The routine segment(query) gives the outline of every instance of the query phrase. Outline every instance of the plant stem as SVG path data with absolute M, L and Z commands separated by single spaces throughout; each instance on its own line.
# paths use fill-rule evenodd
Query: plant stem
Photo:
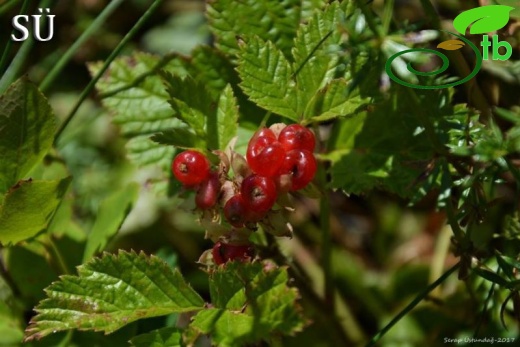
M 62 56 L 45 77 L 39 87 L 43 93 L 55 79 L 82 44 L 96 32 L 103 24 L 107 19 L 124 0 L 112 0 L 109 4 L 96 18 L 92 23 L 74 43 L 70 47 Z
M 96 84 L 108 68 L 113 60 L 117 57 L 124 47 L 133 37 L 144 24 L 149 19 L 153 13 L 159 6 L 163 0 L 155 0 L 152 4 L 138 21 L 126 35 L 106 60 L 101 68 L 85 88 L 71 111 L 60 126 L 54 138 L 54 144 L 56 145 L 61 135 L 76 113 L 82 104 L 86 99 Z
M 458 263 L 447 271 L 434 282 L 427 287 L 421 292 L 400 312 L 382 329 L 367 343 L 366 347 L 371 347 L 375 345 L 397 322 L 407 314 L 416 306 L 423 300 L 428 296 L 428 294 L 441 284 L 453 273 L 458 269 L 460 263 Z
M 492 283 L 491 287 L 485 300 L 481 315 L 480 316 L 475 329 L 473 336 L 474 340 L 476 338 L 480 330 L 480 328 L 484 319 L 485 313 L 486 315 L 488 305 L 491 299 L 495 289 L 495 284 L 497 283 Z M 500 272 L 500 268 L 499 267 L 496 272 L 498 276 Z M 473 346 L 475 342 L 472 342 L 471 346 Z
M 0 60 L 0 73 L 3 73 L 6 63 L 7 65 L 7 60 L 12 47 L 13 43 L 11 39 L 8 39 L 8 41 L 4 49 L 2 56 Z M 24 14 L 27 10 L 29 4 L 29 0 L 24 0 L 22 7 L 19 13 Z M 3 76 L 1 80 L 0 78 L 0 94 L 4 92 L 8 85 L 8 83 L 7 82 L 5 88 L 2 84 L 3 79 Z M 0 9 L 0 13 L 1 15 L 4 10 L 5 12 L 5 7 L 9 5 L 9 3 L 3 5 Z M 21 51 L 24 45 L 20 48 L 20 52 Z M 12 32 L 14 33 L 14 28 Z M 13 64 L 14 60 L 13 61 L 11 64 Z M 7 75 L 7 70 L 6 73 Z

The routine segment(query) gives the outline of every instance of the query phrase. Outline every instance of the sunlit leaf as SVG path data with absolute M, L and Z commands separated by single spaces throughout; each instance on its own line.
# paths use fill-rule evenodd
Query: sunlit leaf
M 465 11 L 458 15 L 453 21 L 453 25 L 458 32 L 464 35 L 468 27 L 473 24 L 470 29 L 470 34 L 483 34 L 501 29 L 509 22 L 509 12 L 513 10 L 514 7 L 502 5 L 489 5 L 475 8 Z

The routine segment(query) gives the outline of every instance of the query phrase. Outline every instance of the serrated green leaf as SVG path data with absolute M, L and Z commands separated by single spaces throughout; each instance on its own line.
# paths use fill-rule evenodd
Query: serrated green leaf
M 199 312 L 195 317 L 191 327 L 205 334 L 211 334 L 214 342 L 220 345 L 237 345 L 269 338 L 274 333 L 291 334 L 300 330 L 303 326 L 304 322 L 298 307 L 295 303 L 298 297 L 297 289 L 287 287 L 288 277 L 286 268 L 272 268 L 268 270 L 259 262 L 246 264 L 238 262 L 232 262 L 223 267 L 219 267 L 210 277 L 210 291 L 212 302 L 216 308 Z
M 202 149 L 207 147 L 205 139 L 198 136 L 189 130 L 185 128 L 177 128 L 168 131 L 157 134 L 151 137 L 151 140 L 159 144 L 164 145 L 169 145 L 181 148 L 197 148 Z
M 232 90 L 231 85 L 227 85 L 222 92 L 218 103 L 217 114 L 218 144 L 219 144 L 218 149 L 224 150 L 231 140 L 231 139 L 237 135 L 239 114 L 237 102 Z
M 0 194 L 3 194 L 20 179 L 25 178 L 32 168 L 41 161 L 52 145 L 55 129 L 55 117 L 46 99 L 34 84 L 24 77 L 12 84 L 0 98 L 0 152 L 2 156 L 0 168 Z
M 199 136 L 206 136 L 206 120 L 214 111 L 214 99 L 203 84 L 189 76 L 182 78 L 178 76 L 167 73 L 162 74 L 167 91 L 170 97 L 169 101 L 174 111 L 174 116 L 182 121 Z
M 320 89 L 324 88 L 333 78 L 338 65 L 339 57 L 340 32 L 337 29 L 340 11 L 337 2 L 334 2 L 324 10 L 320 11 L 315 11 L 310 19 L 299 27 L 292 52 L 294 58 L 293 69 L 295 72 L 298 91 L 299 104 L 298 114 L 301 114 L 315 93 Z
M 347 116 L 353 114 L 369 101 L 367 99 L 363 99 L 360 95 L 351 97 L 348 92 L 347 81 L 343 79 L 335 79 L 316 93 L 307 106 L 303 117 L 309 122 L 318 122 L 332 119 L 341 116 Z
M 332 187 L 342 189 L 350 193 L 357 193 L 366 192 L 374 188 L 390 191 L 404 197 L 410 197 L 420 190 L 421 185 L 429 183 L 424 178 L 429 177 L 429 169 L 433 159 L 433 148 L 429 139 L 410 102 L 406 102 L 408 95 L 404 92 L 394 94 L 392 99 L 370 107 L 370 111 L 364 114 L 343 120 L 337 124 L 338 128 L 345 127 L 345 130 L 335 130 L 347 138 L 337 137 L 337 155 L 333 156 L 329 155 L 329 159 L 333 159 L 331 171 L 332 177 Z M 434 109 L 433 105 L 437 103 L 437 97 L 428 95 L 424 100 L 424 107 L 430 107 Z M 356 131 L 353 139 L 353 134 L 347 135 L 348 131 Z M 359 116 L 365 118 L 361 126 Z M 438 120 L 442 117 L 439 113 Z
M 235 85 L 238 84 L 238 76 L 232 64 L 224 54 L 215 48 L 210 46 L 202 45 L 193 50 L 190 58 L 184 61 L 184 67 L 194 79 L 203 82 L 208 89 L 213 93 L 218 94 L 229 84 Z
M 169 327 L 156 330 L 149 333 L 139 335 L 135 337 L 130 340 L 130 345 L 133 347 L 178 347 L 183 346 L 182 339 L 182 333 L 180 329 L 174 328 Z
M 133 55 L 116 59 L 96 86 L 103 98 L 102 102 L 109 112 L 114 115 L 113 122 L 121 127 L 123 135 L 131 138 L 127 146 L 129 158 L 139 166 L 152 165 L 157 165 L 162 168 L 165 180 L 169 175 L 171 162 L 173 154 L 173 148 L 159 145 L 150 140 L 150 135 L 169 130 L 182 126 L 181 121 L 173 117 L 173 111 L 168 101 L 169 97 L 157 72 L 160 68 L 183 75 L 186 73 L 178 61 L 170 57 L 160 58 L 144 53 L 137 53 Z M 89 69 L 94 75 L 99 69 L 102 63 L 94 63 L 89 65 Z
M 51 181 L 32 181 L 34 180 L 21 181 L 16 185 L 11 188 L 4 198 L 4 203 L 0 208 L 0 243 L 3 245 L 15 244 L 19 242 L 33 237 L 47 228 L 67 189 L 71 181 L 71 177 L 66 179 Z
M 271 41 L 285 53 L 288 54 L 300 19 L 300 0 L 283 0 L 279 1 L 263 0 L 246 0 L 242 1 L 228 0 L 213 0 L 208 2 L 207 10 L 207 14 L 211 32 L 216 36 L 216 46 L 223 52 L 229 55 L 235 55 L 239 52 L 237 38 L 245 33 L 252 36 L 256 35 L 265 41 Z
M 453 25 L 457 31 L 463 35 L 465 35 L 466 29 L 472 24 L 473 24 L 470 29 L 470 34 L 483 34 L 501 29 L 509 22 L 509 12 L 513 10 L 514 7 L 502 5 L 488 5 L 471 9 L 463 12 L 456 17 L 453 22 Z
M 292 70 L 290 64 L 281 51 L 276 48 L 271 42 L 265 42 L 257 37 L 252 37 L 242 47 L 239 58 L 239 65 L 237 69 L 242 80 L 240 86 L 253 102 L 257 103 L 260 107 L 295 121 L 299 119 L 297 111 L 295 83 L 292 77 Z
M 116 234 L 132 207 L 138 196 L 139 189 L 139 185 L 135 183 L 131 183 L 119 191 L 114 192 L 109 196 L 100 204 L 97 217 L 87 240 L 83 257 L 83 262 L 88 261 L 94 254 L 103 250 L 111 237 Z
M 48 298 L 42 301 L 36 308 L 37 315 L 32 319 L 25 333 L 26 341 L 40 338 L 54 332 L 72 329 L 102 331 L 110 333 L 136 320 L 146 318 L 197 310 L 203 307 L 204 301 L 185 281 L 177 269 L 173 270 L 158 257 L 121 251 L 116 255 L 107 254 L 100 258 L 95 258 L 78 268 L 78 276 L 66 275 L 46 289 Z

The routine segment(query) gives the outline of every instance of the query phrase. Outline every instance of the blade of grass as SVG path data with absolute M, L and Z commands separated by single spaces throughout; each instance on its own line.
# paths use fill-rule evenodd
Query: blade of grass
M 92 79 L 82 92 L 78 100 L 70 112 L 60 126 L 55 136 L 54 144 L 56 144 L 63 132 L 94 87 L 95 85 L 108 68 L 112 61 L 117 57 L 124 47 L 127 44 L 161 4 L 162 0 L 155 0 L 143 15 L 125 36 L 104 63 L 100 70 L 98 72 Z
M 70 60 L 75 53 L 104 23 L 123 1 L 124 0 L 112 0 L 109 4 L 96 18 L 91 24 L 83 33 L 70 47 L 61 57 L 41 82 L 39 88 L 43 93 L 49 87 Z
M 9 37 L 8 41 L 4 49 L 2 56 L 0 60 L 0 72 L 1 74 L 4 70 L 6 63 L 7 65 L 7 60 L 13 44 L 13 42 Z M 26 13 L 29 4 L 29 0 L 25 0 L 22 5 L 22 7 L 19 13 L 21 15 L 25 13 Z M 1 16 L 5 10 L 6 12 L 6 8 L 11 2 L 11 5 L 15 4 L 15 1 L 11 1 L 10 3 L 4 4 L 0 10 L 0 14 Z M 14 28 L 12 32 L 13 34 L 14 32 Z
M 372 347 L 397 323 L 423 300 L 428 296 L 428 294 L 441 284 L 453 273 L 458 269 L 460 264 L 459 262 L 447 271 L 434 282 L 427 287 L 422 291 L 400 312 L 383 328 L 366 344 L 366 347 Z

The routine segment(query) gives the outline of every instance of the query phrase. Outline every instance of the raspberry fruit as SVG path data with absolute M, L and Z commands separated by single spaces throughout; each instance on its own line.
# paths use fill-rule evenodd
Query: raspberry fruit
M 241 195 L 237 194 L 230 198 L 226 203 L 223 210 L 226 220 L 233 226 L 238 228 L 243 227 L 246 221 L 246 217 L 248 214 L 247 208 Z
M 198 190 L 196 195 L 195 200 L 197 207 L 204 210 L 211 208 L 216 204 L 219 194 L 221 186 L 217 172 L 211 172 L 209 176 L 206 180 L 202 182 Z
M 214 262 L 218 265 L 224 264 L 228 261 L 239 261 L 244 262 L 249 261 L 253 258 L 254 254 L 254 250 L 252 246 L 248 245 L 236 245 L 228 244 L 218 241 L 214 246 L 212 250 L 212 254 Z
M 310 152 L 314 152 L 315 144 L 315 137 L 313 133 L 309 129 L 298 124 L 292 124 L 287 126 L 281 131 L 279 135 L 278 140 L 282 146 L 286 151 L 290 151 L 296 149 L 302 150 L 306 150 Z
M 207 158 L 200 152 L 192 150 L 187 150 L 176 156 L 172 164 L 172 170 L 176 179 L 186 186 L 193 186 L 201 183 L 208 178 L 210 171 L 210 164 Z
M 283 165 L 279 173 L 281 175 L 291 175 L 292 181 L 290 190 L 295 191 L 304 188 L 314 178 L 317 168 L 317 164 L 313 154 L 306 150 L 293 150 L 288 152 L 287 151 Z
M 263 176 L 275 176 L 283 163 L 285 152 L 283 148 L 276 138 L 271 129 L 263 128 L 256 133 L 249 142 L 246 155 L 248 164 L 253 172 Z
M 240 191 L 245 205 L 250 212 L 251 210 L 250 216 L 255 215 L 260 218 L 272 208 L 277 198 L 277 192 L 275 182 L 270 178 L 257 175 L 251 175 L 244 179 L 241 185 Z

